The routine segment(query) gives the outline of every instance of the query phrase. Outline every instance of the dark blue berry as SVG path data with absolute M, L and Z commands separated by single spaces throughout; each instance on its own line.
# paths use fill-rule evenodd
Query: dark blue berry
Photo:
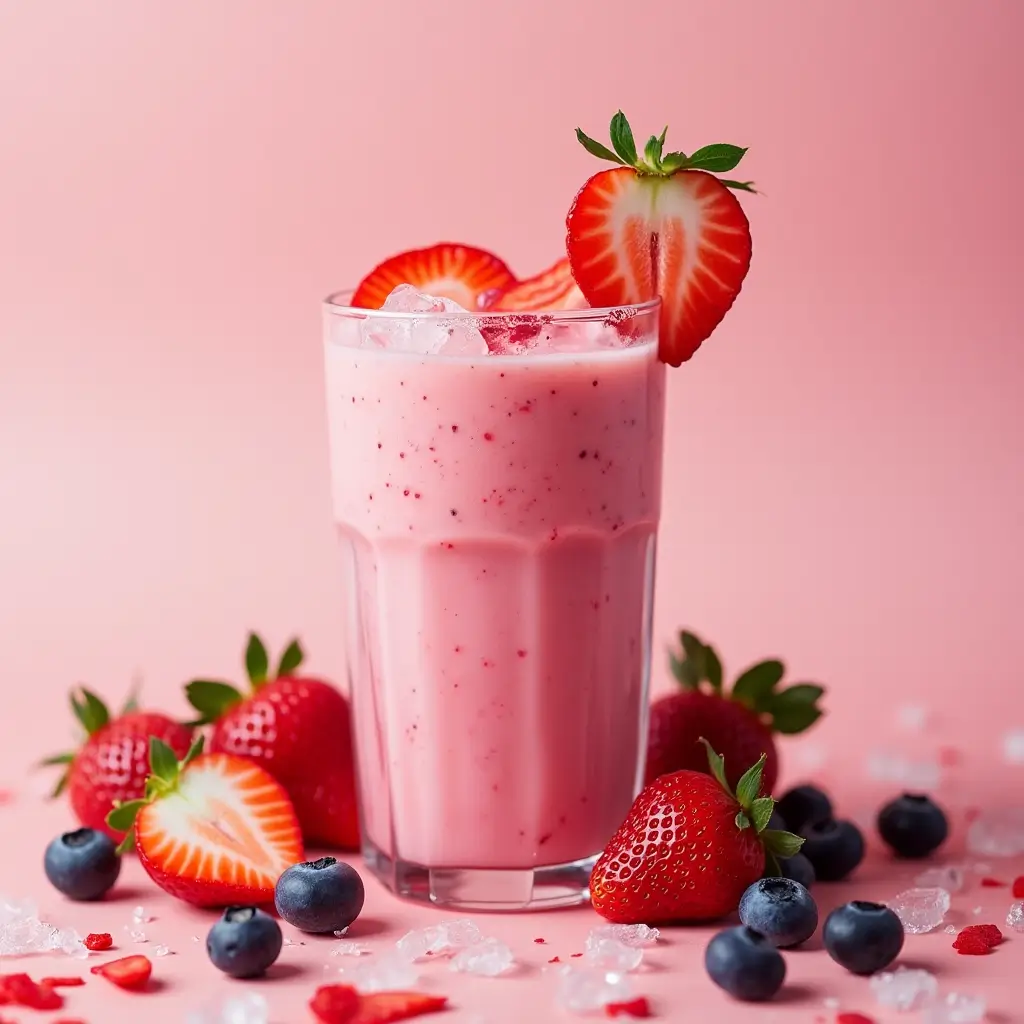
M 263 974 L 277 959 L 281 951 L 283 942 L 281 930 L 276 920 L 264 911 L 250 906 L 228 907 L 207 934 L 206 947 L 209 958 L 215 967 L 232 977 L 239 978 L 252 978 Z
M 796 881 L 807 889 L 811 888 L 817 879 L 814 868 L 810 861 L 801 853 L 797 853 L 792 857 L 779 859 L 779 869 L 783 877 Z
M 915 859 L 926 857 L 940 847 L 948 835 L 948 823 L 944 811 L 924 795 L 904 794 L 884 806 L 879 813 L 876 826 L 882 839 L 900 857 Z
M 846 878 L 863 860 L 865 849 L 864 839 L 859 829 L 849 821 L 828 821 L 808 826 L 803 832 L 805 841 L 800 851 L 811 863 L 818 881 L 832 882 Z
M 823 941 L 828 954 L 839 964 L 855 974 L 868 975 L 884 969 L 899 955 L 904 942 L 904 931 L 901 921 L 891 909 L 880 904 L 862 901 L 854 901 L 834 909 L 826 918 L 823 928 Z
M 776 803 L 776 809 L 786 823 L 789 831 L 800 834 L 807 826 L 829 820 L 833 817 L 833 809 L 830 799 L 823 791 L 811 785 L 801 785 L 787 791 Z
M 773 877 L 762 879 L 749 887 L 741 898 L 739 906 L 739 918 L 743 924 L 764 936 L 778 948 L 787 948 L 798 945 L 812 936 L 817 927 L 818 913 L 816 903 L 804 886 L 788 878 Z
M 115 843 L 104 833 L 88 828 L 82 828 L 58 836 L 47 846 L 44 857 L 44 870 L 49 881 L 59 891 L 73 900 L 88 901 L 99 899 L 115 884 L 121 869 L 121 858 L 117 852 Z
M 275 906 L 283 919 L 303 931 L 314 933 L 329 933 L 346 928 L 358 917 L 364 902 L 364 887 L 359 874 L 351 866 L 332 857 L 325 857 L 316 861 L 297 864 L 287 869 L 279 878 L 275 888 Z
M 748 927 L 740 926 L 719 932 L 710 941 L 705 951 L 705 968 L 712 981 L 733 997 L 746 1001 L 765 1001 L 772 998 L 782 986 L 786 972 L 785 960 L 769 939 Z

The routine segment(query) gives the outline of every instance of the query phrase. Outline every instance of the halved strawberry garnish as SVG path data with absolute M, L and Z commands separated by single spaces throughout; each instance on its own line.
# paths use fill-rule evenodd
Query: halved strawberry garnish
M 525 280 L 513 283 L 487 301 L 487 309 L 494 311 L 551 311 L 555 310 L 584 308 L 588 305 L 573 276 L 568 258 L 563 258 L 543 272 Z
M 660 359 L 674 367 L 689 359 L 724 317 L 738 294 L 752 258 L 749 223 L 731 189 L 753 191 L 752 183 L 720 179 L 712 173 L 734 169 L 746 151 L 740 147 L 718 144 L 702 148 L 689 156 L 681 152 L 662 153 L 666 133 L 649 138 L 642 156 L 638 156 L 629 124 L 620 110 L 610 122 L 613 152 L 576 129 L 579 140 L 591 154 L 623 166 L 597 173 L 580 189 L 567 216 L 567 251 L 575 279 L 590 306 L 630 305 L 661 297 Z
M 379 309 L 395 287 L 401 284 L 412 284 L 418 291 L 436 297 L 447 298 L 470 310 L 478 309 L 481 299 L 486 293 L 504 289 L 514 282 L 514 276 L 505 263 L 496 256 L 482 249 L 455 243 L 440 243 L 428 248 L 401 253 L 383 262 L 367 275 L 352 295 L 352 306 Z
M 303 860 L 302 839 L 295 812 L 283 788 L 266 771 L 249 760 L 229 754 L 201 755 L 203 740 L 198 739 L 180 764 L 168 746 L 153 738 L 150 748 L 152 774 L 146 782 L 146 798 L 121 805 L 109 815 L 109 825 L 119 830 L 132 830 L 125 844 L 133 841 L 142 865 L 153 880 L 173 896 L 198 906 L 271 903 L 277 878 L 288 867 Z
M 147 957 L 140 955 L 132 955 L 91 968 L 91 973 L 102 976 L 117 986 L 129 990 L 142 988 L 149 981 L 152 971 L 151 961 Z
M 323 1024 L 387 1024 L 442 1010 L 448 1005 L 446 997 L 430 996 L 414 992 L 383 992 L 363 995 L 349 985 L 327 985 L 319 987 L 309 1005 L 314 1015 Z

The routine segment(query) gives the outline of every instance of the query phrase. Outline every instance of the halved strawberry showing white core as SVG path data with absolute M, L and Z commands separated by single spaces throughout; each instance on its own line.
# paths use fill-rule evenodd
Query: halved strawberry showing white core
M 727 313 L 738 294 L 751 262 L 751 240 L 748 221 L 732 190 L 753 191 L 752 183 L 720 179 L 712 173 L 734 169 L 746 151 L 740 147 L 718 144 L 702 148 L 689 156 L 681 152 L 662 153 L 666 133 L 649 138 L 642 156 L 638 156 L 629 124 L 620 110 L 611 121 L 612 151 L 577 130 L 579 140 L 590 153 L 622 166 L 593 175 L 578 193 L 567 216 L 567 251 L 573 275 L 590 306 L 630 305 L 660 297 L 662 301 L 659 356 L 674 367 L 689 359 Z
M 266 771 L 247 759 L 227 754 L 201 755 L 202 739 L 198 740 L 180 764 L 167 746 L 154 738 L 150 743 L 152 774 L 147 781 L 145 799 L 119 805 L 107 819 L 118 831 L 132 829 L 125 846 L 133 842 L 143 867 L 157 884 L 172 895 L 196 906 L 271 903 L 278 877 L 288 867 L 303 860 L 301 834 L 295 812 L 283 788 Z
M 528 279 L 511 284 L 488 301 L 487 306 L 488 311 L 549 311 L 584 308 L 588 305 L 573 276 L 568 258 L 563 258 L 546 270 Z
M 434 297 L 447 298 L 470 310 L 477 309 L 483 296 L 491 292 L 504 290 L 516 280 L 503 260 L 485 250 L 456 243 L 440 243 L 430 247 L 401 253 L 381 263 L 364 278 L 353 295 L 352 306 L 379 310 L 396 286 L 409 283 L 418 291 Z

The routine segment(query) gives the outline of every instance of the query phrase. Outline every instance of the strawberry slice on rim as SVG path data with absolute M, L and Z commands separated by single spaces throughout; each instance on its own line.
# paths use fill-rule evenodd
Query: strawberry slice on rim
M 172 750 L 155 737 L 149 742 L 152 773 L 146 783 L 146 798 L 121 804 L 107 818 L 111 827 L 129 833 L 121 848 L 134 846 L 145 870 L 161 889 L 184 901 L 201 907 L 272 903 L 276 881 L 284 870 L 303 859 L 302 838 L 295 811 L 284 789 L 263 768 L 246 758 L 228 754 L 202 755 L 203 741 L 200 736 L 180 764 Z
M 584 308 L 588 305 L 574 278 L 568 258 L 562 258 L 549 268 L 533 277 L 512 284 L 492 297 L 487 303 L 487 311 L 549 311 Z
M 578 193 L 567 216 L 567 252 L 575 279 L 590 306 L 628 305 L 662 298 L 659 357 L 673 367 L 689 359 L 730 310 L 749 268 L 752 248 L 748 221 L 732 190 L 753 192 L 752 183 L 718 178 L 715 173 L 733 169 L 747 150 L 722 143 L 701 148 L 689 156 L 681 152 L 662 153 L 666 132 L 648 139 L 642 156 L 638 155 L 630 126 L 620 110 L 611 120 L 612 151 L 577 129 L 577 138 L 591 154 L 621 166 L 591 176 Z
M 354 293 L 351 302 L 354 307 L 379 309 L 396 286 L 409 283 L 420 292 L 436 297 L 450 299 L 469 311 L 479 308 L 482 298 L 489 293 L 503 290 L 515 282 L 514 275 L 500 258 L 485 250 L 457 243 L 440 243 L 427 248 L 400 253 L 377 266 L 361 282 Z

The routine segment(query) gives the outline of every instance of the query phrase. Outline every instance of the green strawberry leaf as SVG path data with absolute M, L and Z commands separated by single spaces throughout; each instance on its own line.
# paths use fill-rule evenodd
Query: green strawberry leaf
M 284 678 L 290 676 L 302 663 L 304 659 L 304 653 L 298 639 L 293 639 L 282 654 L 280 658 L 276 672 L 276 678 Z
M 765 852 L 765 864 L 764 877 L 772 878 L 781 877 L 781 868 L 777 857 L 767 849 Z
M 152 775 L 165 784 L 172 786 L 177 782 L 179 771 L 178 759 L 173 750 L 165 743 L 155 736 L 151 736 L 149 743 L 150 763 Z
M 38 762 L 38 767 L 45 767 L 59 765 L 69 765 L 74 761 L 75 753 L 63 753 L 45 758 Z
M 56 799 L 60 797 L 66 789 L 69 782 L 70 772 L 65 770 L 61 775 L 50 794 L 50 799 Z
M 139 700 L 141 688 L 141 680 L 137 675 L 133 680 L 127 697 L 120 712 L 121 716 L 133 713 L 139 710 Z
M 725 791 L 731 793 L 725 772 L 724 759 L 718 754 L 714 750 L 708 740 L 702 736 L 699 741 L 705 745 L 707 752 L 708 760 L 711 773 Z
M 673 675 L 685 690 L 695 690 L 699 688 L 700 679 L 698 677 L 694 662 L 684 656 L 681 660 L 675 652 L 669 652 L 669 664 Z
M 130 829 L 116 848 L 116 853 L 122 855 L 131 851 L 135 845 L 135 834 L 134 829 Z
M 822 711 L 813 705 L 794 705 L 774 708 L 772 712 L 772 726 L 775 731 L 783 735 L 795 735 L 803 732 L 816 722 L 822 715 Z
M 637 162 L 637 153 L 634 140 L 630 126 L 623 112 L 619 110 L 611 119 L 610 128 L 610 137 L 614 151 L 621 159 L 623 163 L 629 166 L 635 166 Z
M 107 816 L 106 823 L 112 829 L 119 832 L 130 832 L 134 825 L 136 817 L 142 807 L 147 806 L 148 800 L 134 800 L 117 804 Z
M 752 818 L 755 829 L 758 833 L 763 832 L 767 826 L 774 809 L 774 800 L 770 797 L 759 797 L 753 800 L 750 813 Z
M 724 179 L 719 179 L 721 183 L 729 189 L 748 192 L 756 194 L 757 191 L 754 187 L 754 182 L 750 181 L 746 182 Z
M 193 708 L 200 712 L 201 718 L 197 724 L 204 724 L 216 721 L 228 710 L 242 701 L 243 696 L 235 687 L 223 682 L 204 680 L 194 680 L 185 686 L 187 699 Z
M 764 767 L 768 756 L 763 753 L 756 764 L 751 767 L 742 775 L 737 784 L 736 793 L 737 801 L 744 810 L 750 809 L 760 794 Z
M 705 667 L 705 675 L 715 692 L 720 694 L 723 684 L 723 670 L 721 662 L 717 653 L 714 648 L 709 645 L 705 645 L 704 649 Z
M 648 140 L 645 146 L 644 155 L 645 162 L 654 170 L 660 169 L 661 163 L 662 150 L 667 132 L 667 125 L 660 136 L 652 135 Z
M 751 821 L 743 810 L 736 813 L 736 815 L 734 820 L 738 830 L 741 831 L 751 826 Z
M 102 700 L 84 687 L 79 687 L 79 697 L 73 691 L 70 698 L 73 712 L 88 736 L 92 736 L 109 723 L 110 719 L 109 711 Z
M 269 658 L 265 645 L 256 633 L 250 633 L 245 654 L 245 664 L 249 680 L 256 690 L 268 680 Z
M 723 172 L 733 170 L 740 162 L 747 151 L 745 148 L 727 144 L 715 144 L 700 148 L 689 157 L 689 167 L 715 172 Z
M 688 166 L 688 157 L 683 151 L 674 151 L 662 156 L 661 165 L 663 172 L 668 173 L 673 173 Z
M 205 743 L 205 739 L 201 734 L 193 739 L 189 749 L 186 754 L 179 767 L 179 774 L 185 770 L 203 751 Z
M 814 704 L 824 695 L 825 690 L 821 685 L 806 683 L 799 683 L 790 686 L 776 694 L 773 701 L 773 705 Z
M 766 851 L 770 854 L 783 859 L 791 857 L 799 852 L 804 842 L 802 838 L 786 831 L 770 829 L 766 829 L 760 833 Z
M 735 681 L 731 691 L 732 697 L 749 707 L 757 711 L 768 710 L 765 706 L 766 698 L 770 698 L 777 686 L 784 676 L 784 664 L 780 661 L 772 659 L 760 662 L 745 670 Z
M 624 162 L 614 153 L 600 143 L 583 133 L 581 129 L 577 128 L 576 133 L 578 140 L 590 154 L 600 159 L 610 161 L 614 163 L 622 165 Z

